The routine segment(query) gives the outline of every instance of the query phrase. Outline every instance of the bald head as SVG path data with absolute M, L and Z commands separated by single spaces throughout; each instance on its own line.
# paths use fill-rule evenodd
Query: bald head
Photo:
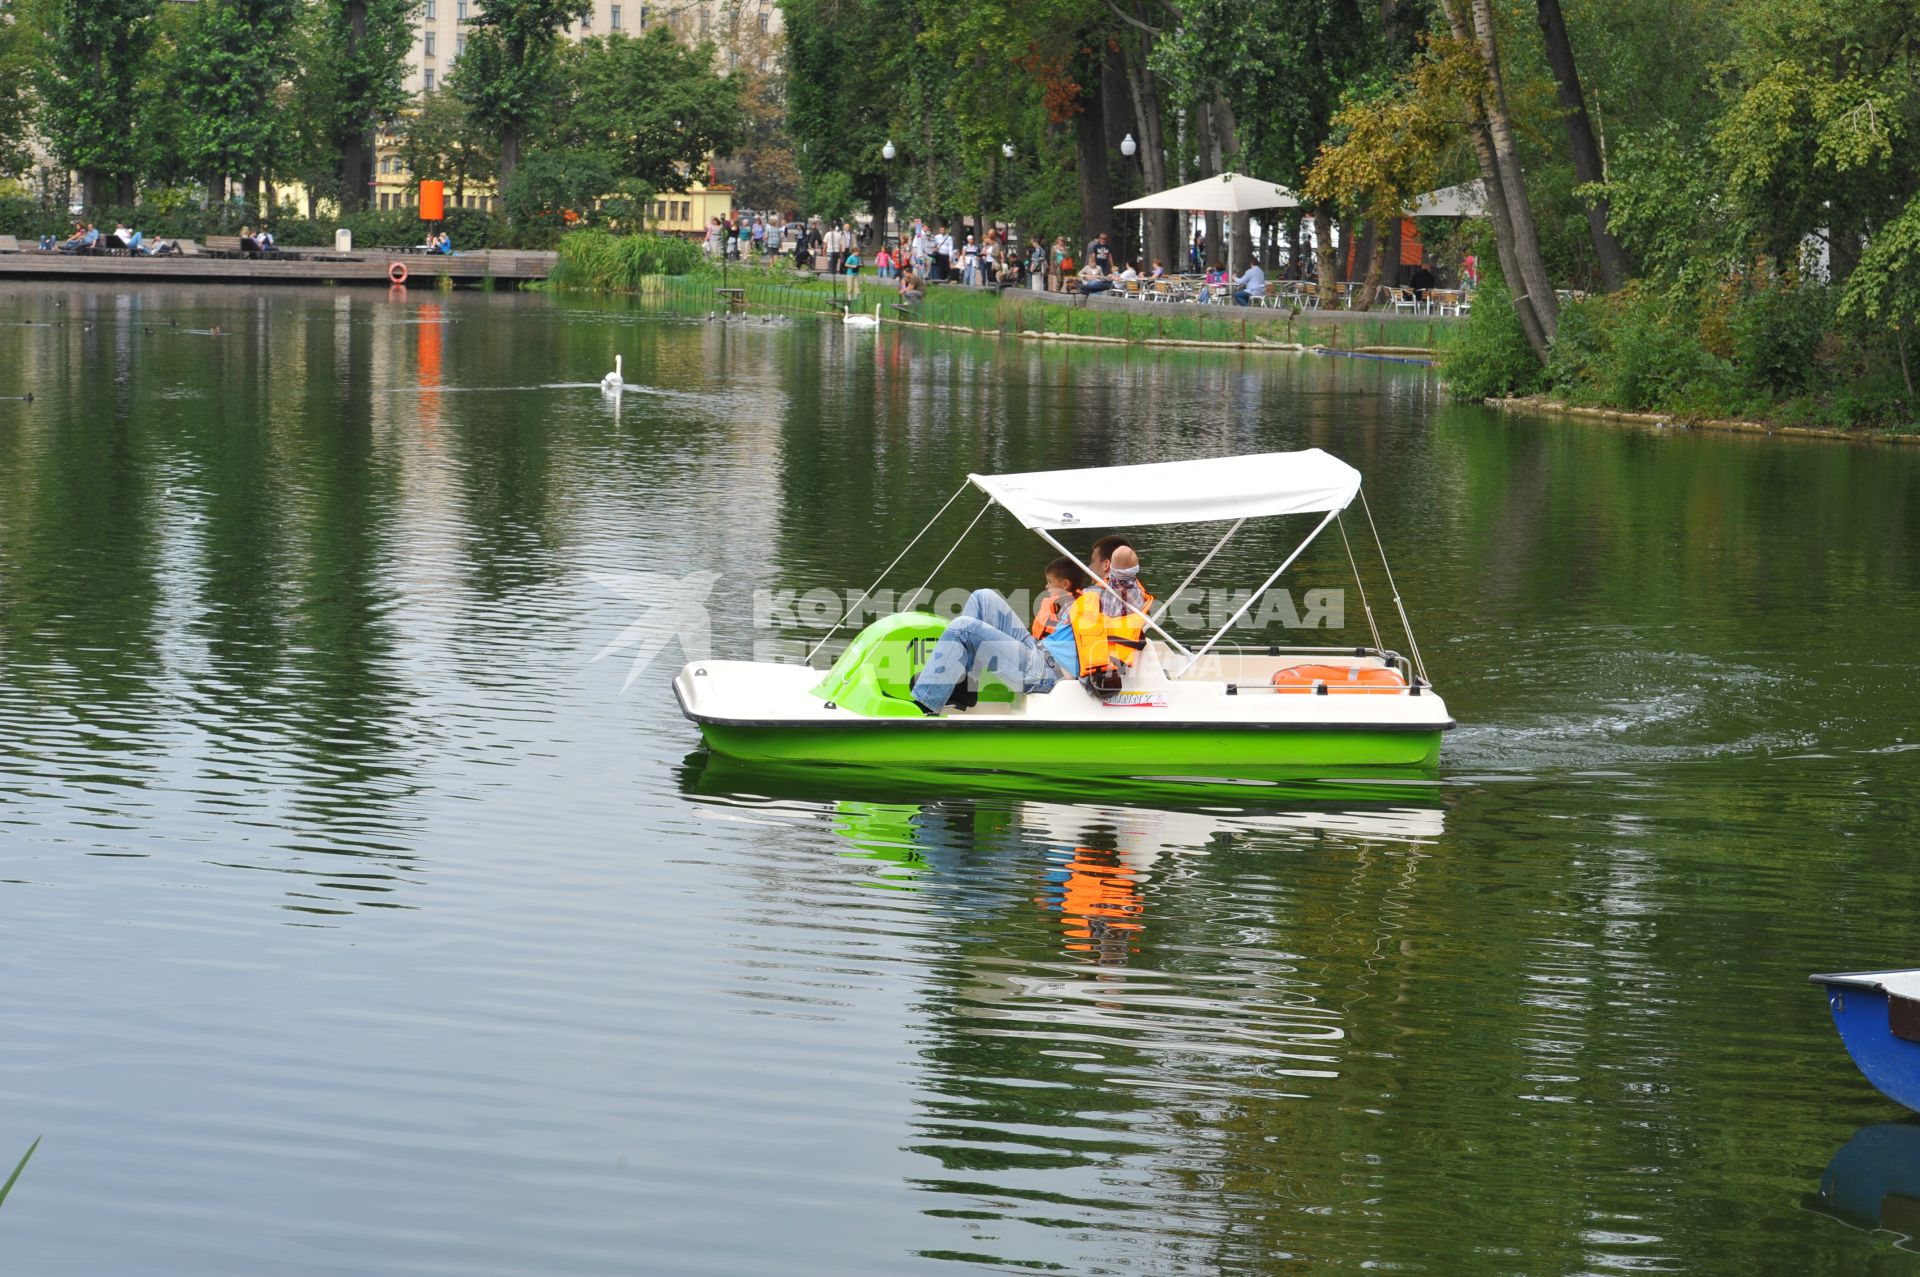
M 1113 570 L 1129 570 L 1138 568 L 1140 562 L 1137 553 L 1131 546 L 1123 544 L 1114 548 L 1111 556 L 1110 565 Z

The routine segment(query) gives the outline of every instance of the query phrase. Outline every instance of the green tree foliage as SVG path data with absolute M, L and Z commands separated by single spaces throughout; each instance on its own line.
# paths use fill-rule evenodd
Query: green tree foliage
M 479 12 L 463 58 L 468 73 L 460 79 L 459 91 L 475 122 L 496 141 L 501 189 L 505 192 L 520 161 L 522 142 L 554 104 L 557 93 L 557 49 L 562 28 L 588 14 L 591 0 L 478 0 Z
M 26 171 L 33 156 L 27 145 L 36 104 L 33 94 L 35 68 L 41 53 L 40 29 L 33 13 L 10 0 L 0 0 L 0 179 Z
M 40 89 L 45 106 L 40 125 L 56 156 L 81 174 L 85 202 L 91 207 L 103 206 L 109 198 L 131 205 L 144 144 L 135 126 L 145 115 L 139 89 L 146 55 L 152 39 L 157 0 L 60 0 L 55 12 L 49 54 L 42 66 Z
M 188 170 L 209 176 L 243 174 L 257 179 L 273 170 L 287 135 L 275 95 L 294 67 L 299 0 L 201 0 L 194 7 L 179 45 L 176 78 L 182 132 L 173 140 Z
M 801 186 L 793 139 L 786 125 L 788 79 L 784 37 L 760 31 L 756 24 L 737 22 L 731 39 L 736 60 L 728 76 L 738 84 L 743 121 L 741 140 L 718 166 L 720 178 L 734 187 L 736 206 L 749 209 L 790 210 L 797 206 Z
M 373 184 L 375 131 L 381 121 L 393 118 L 408 101 L 403 86 L 418 0 L 313 0 L 296 35 L 300 73 L 284 96 L 297 105 L 288 122 L 296 137 L 290 149 L 294 171 L 329 189 L 345 212 L 363 208 Z
M 552 239 L 575 220 L 592 222 L 597 205 L 611 193 L 626 203 L 636 192 L 624 185 L 601 151 L 532 148 L 504 187 L 503 198 L 509 220 L 540 239 Z
M 799 165 L 809 211 L 841 216 L 855 200 L 884 201 L 892 172 L 881 152 L 897 120 L 903 125 L 900 146 L 917 150 L 918 137 L 907 132 L 899 111 L 902 93 L 914 79 L 912 70 L 932 62 L 918 47 L 920 0 L 781 0 L 785 23 L 789 70 L 787 126 L 800 148 Z
M 448 87 L 421 95 L 414 108 L 396 123 L 399 161 L 415 179 L 444 181 L 457 205 L 464 198 L 468 182 L 491 174 L 498 163 L 489 137 L 476 126 L 457 88 L 466 68 L 458 66 L 448 78 Z
M 568 94 L 558 135 L 543 137 L 543 145 L 601 152 L 621 177 L 657 189 L 679 183 L 688 172 L 700 173 L 709 155 L 726 153 L 741 139 L 743 127 L 739 83 L 718 74 L 712 44 L 686 48 L 663 26 L 655 25 L 638 37 L 616 34 L 588 40 L 566 50 L 562 61 Z

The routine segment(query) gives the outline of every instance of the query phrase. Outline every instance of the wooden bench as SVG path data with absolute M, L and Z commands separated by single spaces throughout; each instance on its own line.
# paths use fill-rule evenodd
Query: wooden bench
M 17 252 L 24 251 L 16 237 L 11 235 L 0 235 L 0 252 Z
M 204 252 L 217 255 L 240 256 L 242 251 L 239 236 L 224 236 L 210 235 L 205 245 Z M 198 246 L 196 246 L 196 255 L 198 255 Z M 189 241 L 181 241 L 183 245 Z

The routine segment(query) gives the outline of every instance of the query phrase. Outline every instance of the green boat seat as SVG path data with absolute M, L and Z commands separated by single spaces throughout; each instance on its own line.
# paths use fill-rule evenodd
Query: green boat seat
M 922 612 L 894 614 L 871 623 L 856 636 L 812 694 L 853 713 L 870 717 L 917 717 L 921 712 L 911 699 L 911 681 L 921 671 L 947 623 L 942 617 Z M 981 703 L 1015 703 L 1019 695 L 1018 690 L 989 674 L 982 678 L 978 693 Z

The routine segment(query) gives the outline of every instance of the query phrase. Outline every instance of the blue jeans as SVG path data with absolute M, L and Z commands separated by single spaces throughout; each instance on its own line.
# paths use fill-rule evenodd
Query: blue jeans
M 1031 635 L 1026 625 L 1000 594 L 991 590 L 977 590 L 971 594 L 960 615 L 947 625 L 914 685 L 915 700 L 931 713 L 940 711 L 956 685 L 987 672 L 1026 693 L 1048 693 L 1058 681 L 1059 670 Z
M 1233 298 L 1236 305 L 1243 306 L 1248 306 L 1250 303 L 1250 293 L 1244 289 L 1233 292 Z

